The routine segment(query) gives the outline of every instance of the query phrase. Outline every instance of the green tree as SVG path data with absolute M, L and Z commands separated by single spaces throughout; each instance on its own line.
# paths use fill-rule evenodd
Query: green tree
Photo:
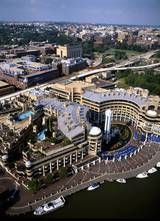
M 45 179 L 45 184 L 48 184 L 46 185 L 53 183 L 53 175 L 52 174 L 48 174 Z
M 140 52 L 147 52 L 148 51 L 147 48 L 144 47 L 144 46 L 133 44 L 135 45 L 128 45 L 125 41 L 123 42 L 117 42 L 115 46 L 116 49 L 129 50 Z
M 93 57 L 93 41 L 89 40 L 82 43 L 83 52 L 84 56 L 88 55 L 92 57 Z
M 103 64 L 115 62 L 114 58 L 110 57 L 105 57 L 104 55 L 103 58 L 102 62 Z
M 140 87 L 149 90 L 151 94 L 155 94 L 160 95 L 160 89 L 159 85 L 160 79 L 160 75 L 156 74 L 151 70 L 145 70 L 145 72 L 143 73 L 139 73 L 129 70 L 125 70 L 127 71 L 119 71 L 116 75 L 117 79 L 123 79 L 127 85 L 134 87 Z
M 28 181 L 28 187 L 31 192 L 36 193 L 40 188 L 40 182 L 38 180 L 34 179 L 30 181 Z
M 50 140 L 51 143 L 53 143 L 57 144 L 58 141 L 57 140 L 55 137 L 51 137 Z
M 114 54 L 114 56 L 116 60 L 127 59 L 127 57 L 126 52 L 122 51 L 115 51 Z
M 67 168 L 65 167 L 61 167 L 58 172 L 60 178 L 63 178 L 67 176 Z
M 156 58 L 160 58 L 160 51 L 159 51 L 153 56 Z
M 63 141 L 64 146 L 66 146 L 72 143 L 66 136 Z
M 29 135 L 29 138 L 28 138 L 33 145 L 37 140 L 37 134 L 33 132 L 32 131 Z

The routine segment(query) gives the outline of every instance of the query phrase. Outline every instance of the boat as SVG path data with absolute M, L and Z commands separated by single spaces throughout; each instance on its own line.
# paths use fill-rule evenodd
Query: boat
M 135 177 L 138 178 L 147 178 L 148 177 L 147 172 L 144 172 L 139 174 Z
M 125 184 L 126 182 L 126 180 L 122 178 L 115 180 L 120 183 Z
M 60 196 L 60 197 L 56 199 L 42 205 L 35 209 L 33 214 L 36 215 L 40 215 L 38 216 L 46 214 L 50 212 L 52 212 L 64 206 L 65 202 L 65 200 L 63 196 Z
M 96 189 L 100 187 L 101 186 L 97 183 L 95 183 L 93 184 L 86 189 L 89 191 L 91 191 Z
M 156 167 L 160 167 L 160 163 L 159 161 L 156 165 Z
M 147 173 L 151 174 L 157 171 L 157 169 L 153 167 L 147 171 L 149 172 Z

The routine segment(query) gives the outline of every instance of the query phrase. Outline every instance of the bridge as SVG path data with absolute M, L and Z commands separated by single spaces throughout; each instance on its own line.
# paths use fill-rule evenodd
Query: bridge
M 87 73 L 80 74 L 76 76 L 70 78 L 71 80 L 75 80 L 86 77 L 97 74 L 108 71 L 112 71 L 127 70 L 139 70 L 148 69 L 155 68 L 160 66 L 160 63 L 156 63 L 154 64 L 144 65 L 142 66 L 128 67 L 123 66 L 123 67 L 117 65 L 117 66 L 106 68 L 102 68 L 87 72 Z M 127 65 L 130 63 L 126 64 Z
M 24 93 L 29 92 L 35 89 L 42 89 L 42 90 L 51 85 L 52 84 L 66 80 L 71 79 L 69 78 L 75 75 L 75 73 L 72 73 L 72 74 L 65 76 L 60 77 L 53 80 L 47 82 L 43 84 L 38 85 L 31 87 L 30 87 L 26 89 L 21 90 L 17 92 L 12 93 L 8 95 L 1 96 L 0 98 L 0 102 L 3 102 L 5 100 L 11 100 L 11 99 L 19 96 Z
M 152 56 L 157 52 L 160 50 L 154 50 L 156 51 L 151 51 L 141 55 L 135 56 L 134 56 L 130 59 L 119 64 L 114 65 L 116 66 L 105 68 L 101 68 L 89 71 L 70 78 L 71 80 L 75 80 L 86 77 L 100 73 L 108 71 L 112 71 L 127 70 L 139 70 L 155 68 L 160 66 L 160 63 L 151 64 L 140 66 L 136 66 L 132 67 L 129 65 L 132 65 L 138 62 L 143 59 L 148 59 Z
M 160 63 L 152 64 L 143 66 L 131 67 L 125 67 L 132 64 L 133 64 L 139 60 L 137 59 L 144 59 L 142 58 L 148 59 L 160 50 L 154 50 L 156 51 L 152 51 L 145 53 L 144 54 L 132 57 L 130 60 L 124 61 L 120 64 L 118 64 L 112 67 L 105 68 L 101 68 L 86 72 L 82 74 L 75 76 L 75 73 L 72 74 L 68 76 L 63 76 L 43 84 L 28 88 L 28 89 L 21 90 L 17 92 L 7 95 L 0 97 L 0 102 L 5 100 L 9 100 L 15 97 L 17 97 L 21 94 L 27 92 L 28 92 L 34 89 L 43 89 L 50 85 L 50 84 L 59 82 L 63 80 L 68 80 L 66 79 L 74 80 L 85 77 L 100 73 L 108 71 L 127 70 L 131 69 L 132 70 L 142 70 L 146 68 L 155 68 L 160 66 Z

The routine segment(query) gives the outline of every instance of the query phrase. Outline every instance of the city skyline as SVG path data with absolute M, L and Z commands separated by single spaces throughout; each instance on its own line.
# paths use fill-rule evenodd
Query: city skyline
M 137 0 L 133 1 L 125 0 L 106 0 L 96 0 L 76 1 L 70 0 L 66 1 L 62 0 L 46 0 L 45 2 L 41 0 L 5 0 L 1 0 L 0 17 L 0 21 L 21 21 L 19 22 L 28 21 L 49 21 L 60 22 L 64 21 L 68 22 L 87 23 L 117 24 L 140 25 L 159 25 L 160 15 L 159 13 L 160 9 L 160 2 L 157 0 Z

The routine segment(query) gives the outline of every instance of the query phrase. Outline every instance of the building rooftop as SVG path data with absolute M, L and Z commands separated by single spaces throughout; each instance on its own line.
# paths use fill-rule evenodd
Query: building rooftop
M 9 84 L 5 82 L 1 81 L 0 82 L 0 88 L 3 87 L 10 85 Z
M 27 61 L 25 61 L 25 65 L 27 65 L 27 67 L 34 67 L 32 68 L 36 67 L 34 68 L 39 68 L 43 67 L 48 68 L 48 65 L 37 62 Z
M 80 81 L 62 80 L 64 81 L 59 82 L 61 83 L 56 83 L 52 85 L 52 88 L 57 89 L 71 91 L 75 90 L 80 93 L 82 89 L 92 87 L 94 87 L 94 84 L 86 82 Z
M 95 91 L 87 90 L 83 93 L 82 97 L 93 102 L 100 103 L 112 100 L 126 100 L 134 103 L 138 105 L 139 106 L 143 106 L 145 104 L 146 100 L 147 99 L 142 97 L 142 96 L 134 94 L 135 93 L 129 93 L 125 90 L 121 90 L 117 91 L 116 90 L 103 92 L 100 93 Z
M 97 127 L 92 127 L 89 133 L 89 135 L 94 136 L 96 136 L 100 134 L 101 133 L 101 129 Z
M 55 68 L 51 68 L 53 69 L 49 69 L 41 71 L 36 71 L 36 73 L 31 73 L 20 77 L 24 79 L 25 78 L 30 78 L 41 75 L 42 74 L 49 73 L 47 72 L 58 70 Z M 54 73 L 53 72 L 53 74 L 54 74 Z
M 24 93 L 24 95 L 28 95 L 28 93 L 31 98 L 34 97 L 37 99 L 40 97 L 45 97 L 43 96 L 48 95 L 49 92 L 44 89 L 38 88 L 37 89 L 36 88 L 32 89 L 28 92 Z
M 76 103 L 66 102 L 61 102 L 55 98 L 45 98 L 47 99 L 42 99 L 36 102 L 35 101 L 35 106 L 37 106 L 41 105 L 46 108 L 50 108 L 54 110 L 56 112 L 58 112 L 58 127 L 65 135 L 67 137 L 70 139 L 84 132 L 84 128 L 82 127 L 82 123 L 85 122 L 87 122 L 87 118 L 86 117 L 88 110 L 88 108 L 83 106 Z
M 157 112 L 153 110 L 148 110 L 146 113 L 147 116 L 152 117 L 156 117 L 157 116 Z
M 3 124 L 0 124 L 0 150 L 1 154 L 2 152 L 6 152 L 4 151 L 9 148 L 10 144 L 11 146 L 13 142 L 14 143 L 19 136 L 17 133 L 16 133 L 11 129 L 10 128 L 10 127 Z

